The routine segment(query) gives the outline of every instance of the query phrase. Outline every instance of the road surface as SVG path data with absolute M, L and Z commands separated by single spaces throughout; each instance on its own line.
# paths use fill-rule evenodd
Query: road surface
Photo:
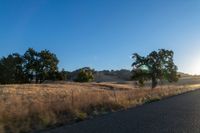
M 200 133 L 200 90 L 199 90 L 173 97 L 156 102 L 148 104 L 138 107 L 127 110 L 109 114 L 101 117 L 96 118 L 91 120 L 87 120 L 73 125 L 70 125 L 42 132 L 43 133 Z

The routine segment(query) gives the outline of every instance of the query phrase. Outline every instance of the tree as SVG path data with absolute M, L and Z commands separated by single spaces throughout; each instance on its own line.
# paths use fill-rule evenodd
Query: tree
M 59 62 L 59 61 L 54 53 L 49 52 L 51 51 L 46 50 L 42 50 L 39 54 L 39 75 L 40 83 L 44 81 L 45 80 L 56 80 L 56 73 L 58 72 L 58 68 L 57 66 Z
M 43 50 L 40 52 L 35 51 L 33 48 L 29 48 L 24 54 L 23 56 L 17 53 L 11 54 L 6 57 L 4 57 L 0 58 L 0 84 L 22 83 L 30 83 L 35 80 L 35 83 L 43 82 L 45 80 L 56 80 L 59 72 L 58 73 L 58 68 L 57 66 L 59 61 L 58 60 L 55 54 L 47 50 Z M 66 73 L 63 72 L 62 71 L 60 75 L 63 79 L 65 75 L 66 77 Z
M 34 78 L 36 83 L 38 83 L 39 78 L 38 80 L 38 78 L 39 66 L 40 68 L 39 63 L 39 53 L 32 48 L 29 48 L 25 53 L 23 57 L 25 61 L 25 64 L 24 64 L 26 76 L 28 77 L 29 82 L 32 82 L 33 80 Z
M 57 66 L 59 62 L 59 61 L 54 53 L 51 53 L 51 52 L 47 50 L 43 50 L 40 52 L 35 51 L 33 48 L 29 48 L 25 53 L 24 55 L 25 65 L 25 71 L 27 76 L 29 80 L 29 82 L 33 82 L 31 81 L 35 80 L 35 83 L 41 83 L 46 80 L 55 80 L 56 78 L 56 72 L 58 71 L 58 67 Z
M 170 82 L 174 82 L 178 81 L 179 76 L 177 74 L 177 66 L 174 64 L 173 59 L 174 54 L 173 51 L 169 50 L 161 49 L 160 50 L 151 52 L 150 54 L 145 57 L 138 55 L 140 54 L 134 53 L 133 55 L 134 63 L 132 64 L 133 70 L 132 69 L 133 76 L 131 77 L 135 80 L 139 81 L 140 84 L 144 84 L 144 81 L 151 80 L 152 82 L 152 88 L 154 88 L 157 86 L 158 82 L 158 80 L 163 81 L 161 80 L 166 80 Z
M 1 58 L 0 61 L 0 83 L 3 84 L 19 83 L 23 83 L 27 82 L 27 79 L 24 73 L 23 69 L 23 65 L 24 61 L 22 57 L 17 53 L 13 53 L 15 54 L 11 54 L 6 57 Z
M 90 82 L 94 80 L 94 74 L 93 76 L 94 71 L 89 68 L 86 67 L 86 68 L 79 69 L 81 70 L 79 72 L 76 79 L 74 80 L 77 82 Z
M 68 72 L 63 69 L 62 70 L 57 72 L 56 75 L 56 80 L 64 80 L 64 81 L 68 79 Z
M 18 83 L 27 83 L 28 82 L 28 78 L 25 74 L 24 67 L 24 60 L 23 56 L 19 55 L 21 54 L 15 53 L 12 55 L 14 59 L 14 64 L 13 65 L 15 68 L 15 82 Z

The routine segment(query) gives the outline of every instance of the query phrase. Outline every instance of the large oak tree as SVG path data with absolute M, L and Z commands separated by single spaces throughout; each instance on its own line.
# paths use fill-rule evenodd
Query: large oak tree
M 151 52 L 150 54 L 145 57 L 140 55 L 136 53 L 133 54 L 134 63 L 132 64 L 133 70 L 132 69 L 133 77 L 131 77 L 135 80 L 139 81 L 140 84 L 144 84 L 144 81 L 151 80 L 152 82 L 152 88 L 155 88 L 157 85 L 159 80 L 161 81 L 166 80 L 170 82 L 174 82 L 178 81 L 179 75 L 178 77 L 177 70 L 177 66 L 175 65 L 173 60 L 174 52 L 170 50 L 160 49 L 161 50 Z

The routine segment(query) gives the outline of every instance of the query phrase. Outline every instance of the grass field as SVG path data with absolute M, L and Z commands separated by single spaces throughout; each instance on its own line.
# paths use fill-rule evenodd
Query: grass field
M 0 133 L 10 133 L 29 132 L 35 130 L 45 129 L 46 128 L 83 120 L 87 118 L 91 118 L 97 115 L 104 114 L 108 112 L 112 112 L 127 108 L 132 107 L 146 103 L 152 102 L 160 99 L 166 97 L 179 94 L 200 88 L 200 77 L 186 77 L 181 79 L 178 83 L 159 86 L 155 89 L 151 90 L 148 86 L 142 88 L 134 87 L 134 84 L 131 82 L 117 83 L 66 83 L 64 82 L 38 85 L 32 84 L 28 85 L 0 85 Z

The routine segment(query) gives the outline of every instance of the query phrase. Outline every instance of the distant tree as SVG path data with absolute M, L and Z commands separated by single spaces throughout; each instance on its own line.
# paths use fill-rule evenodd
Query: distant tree
M 39 76 L 40 82 L 42 82 L 46 80 L 56 80 L 56 74 L 58 71 L 58 66 L 57 68 L 59 61 L 55 54 L 50 52 L 51 51 L 46 50 L 42 50 L 39 54 L 38 52 L 39 58 Z
M 0 58 L 0 84 L 22 83 L 29 83 L 35 81 L 35 83 L 40 83 L 44 81 L 45 80 L 56 80 L 59 72 L 58 73 L 58 68 L 57 66 L 59 61 L 58 60 L 55 54 L 47 50 L 43 50 L 40 52 L 35 51 L 33 48 L 29 48 L 24 54 L 23 56 L 17 53 L 11 54 L 6 57 L 4 57 Z M 64 72 L 61 72 L 60 75 L 63 79 L 65 75 L 66 76 Z
M 62 70 L 57 72 L 56 75 L 56 80 L 63 80 L 64 81 L 68 79 L 68 72 L 63 69 Z
M 132 64 L 133 70 L 132 69 L 133 76 L 131 77 L 135 80 L 137 80 L 142 86 L 144 83 L 144 81 L 151 80 L 152 82 L 152 88 L 154 88 L 157 86 L 158 82 L 158 80 L 163 81 L 161 80 L 166 80 L 170 82 L 174 82 L 178 81 L 179 75 L 178 77 L 177 71 L 177 67 L 174 63 L 173 58 L 174 54 L 173 51 L 170 50 L 160 49 L 158 52 L 156 51 L 151 52 L 150 54 L 145 57 L 138 55 L 140 54 L 134 53 L 133 55 L 134 63 Z
M 12 65 L 16 67 L 15 71 L 16 69 L 15 74 L 15 81 L 18 83 L 27 83 L 28 82 L 28 78 L 25 74 L 24 67 L 24 60 L 23 56 L 19 55 L 21 54 L 15 53 L 12 55 L 14 59 L 14 65 Z
M 35 77 L 35 82 L 38 83 L 39 77 L 40 64 L 39 59 L 39 53 L 32 48 L 30 48 L 25 52 L 24 57 L 25 64 L 24 66 L 26 75 L 28 78 L 29 82 L 32 82 Z
M 88 68 L 84 68 L 80 70 L 78 74 L 76 79 L 74 80 L 77 82 L 90 82 L 94 80 L 94 74 L 93 76 L 94 71 L 92 69 Z
M 11 54 L 6 57 L 2 57 L 0 60 L 0 83 L 3 84 L 19 83 L 23 83 L 27 82 L 27 79 L 24 73 L 23 69 L 23 65 L 24 61 L 22 57 L 17 53 L 13 54 Z
M 25 63 L 24 68 L 25 66 L 25 72 L 29 80 L 29 82 L 33 82 L 31 81 L 35 80 L 35 83 L 41 83 L 46 80 L 56 80 L 56 74 L 58 70 L 57 64 L 58 66 L 59 61 L 54 53 L 51 53 L 51 52 L 47 50 L 43 50 L 40 52 L 35 51 L 33 48 L 30 48 L 25 52 L 24 57 Z

